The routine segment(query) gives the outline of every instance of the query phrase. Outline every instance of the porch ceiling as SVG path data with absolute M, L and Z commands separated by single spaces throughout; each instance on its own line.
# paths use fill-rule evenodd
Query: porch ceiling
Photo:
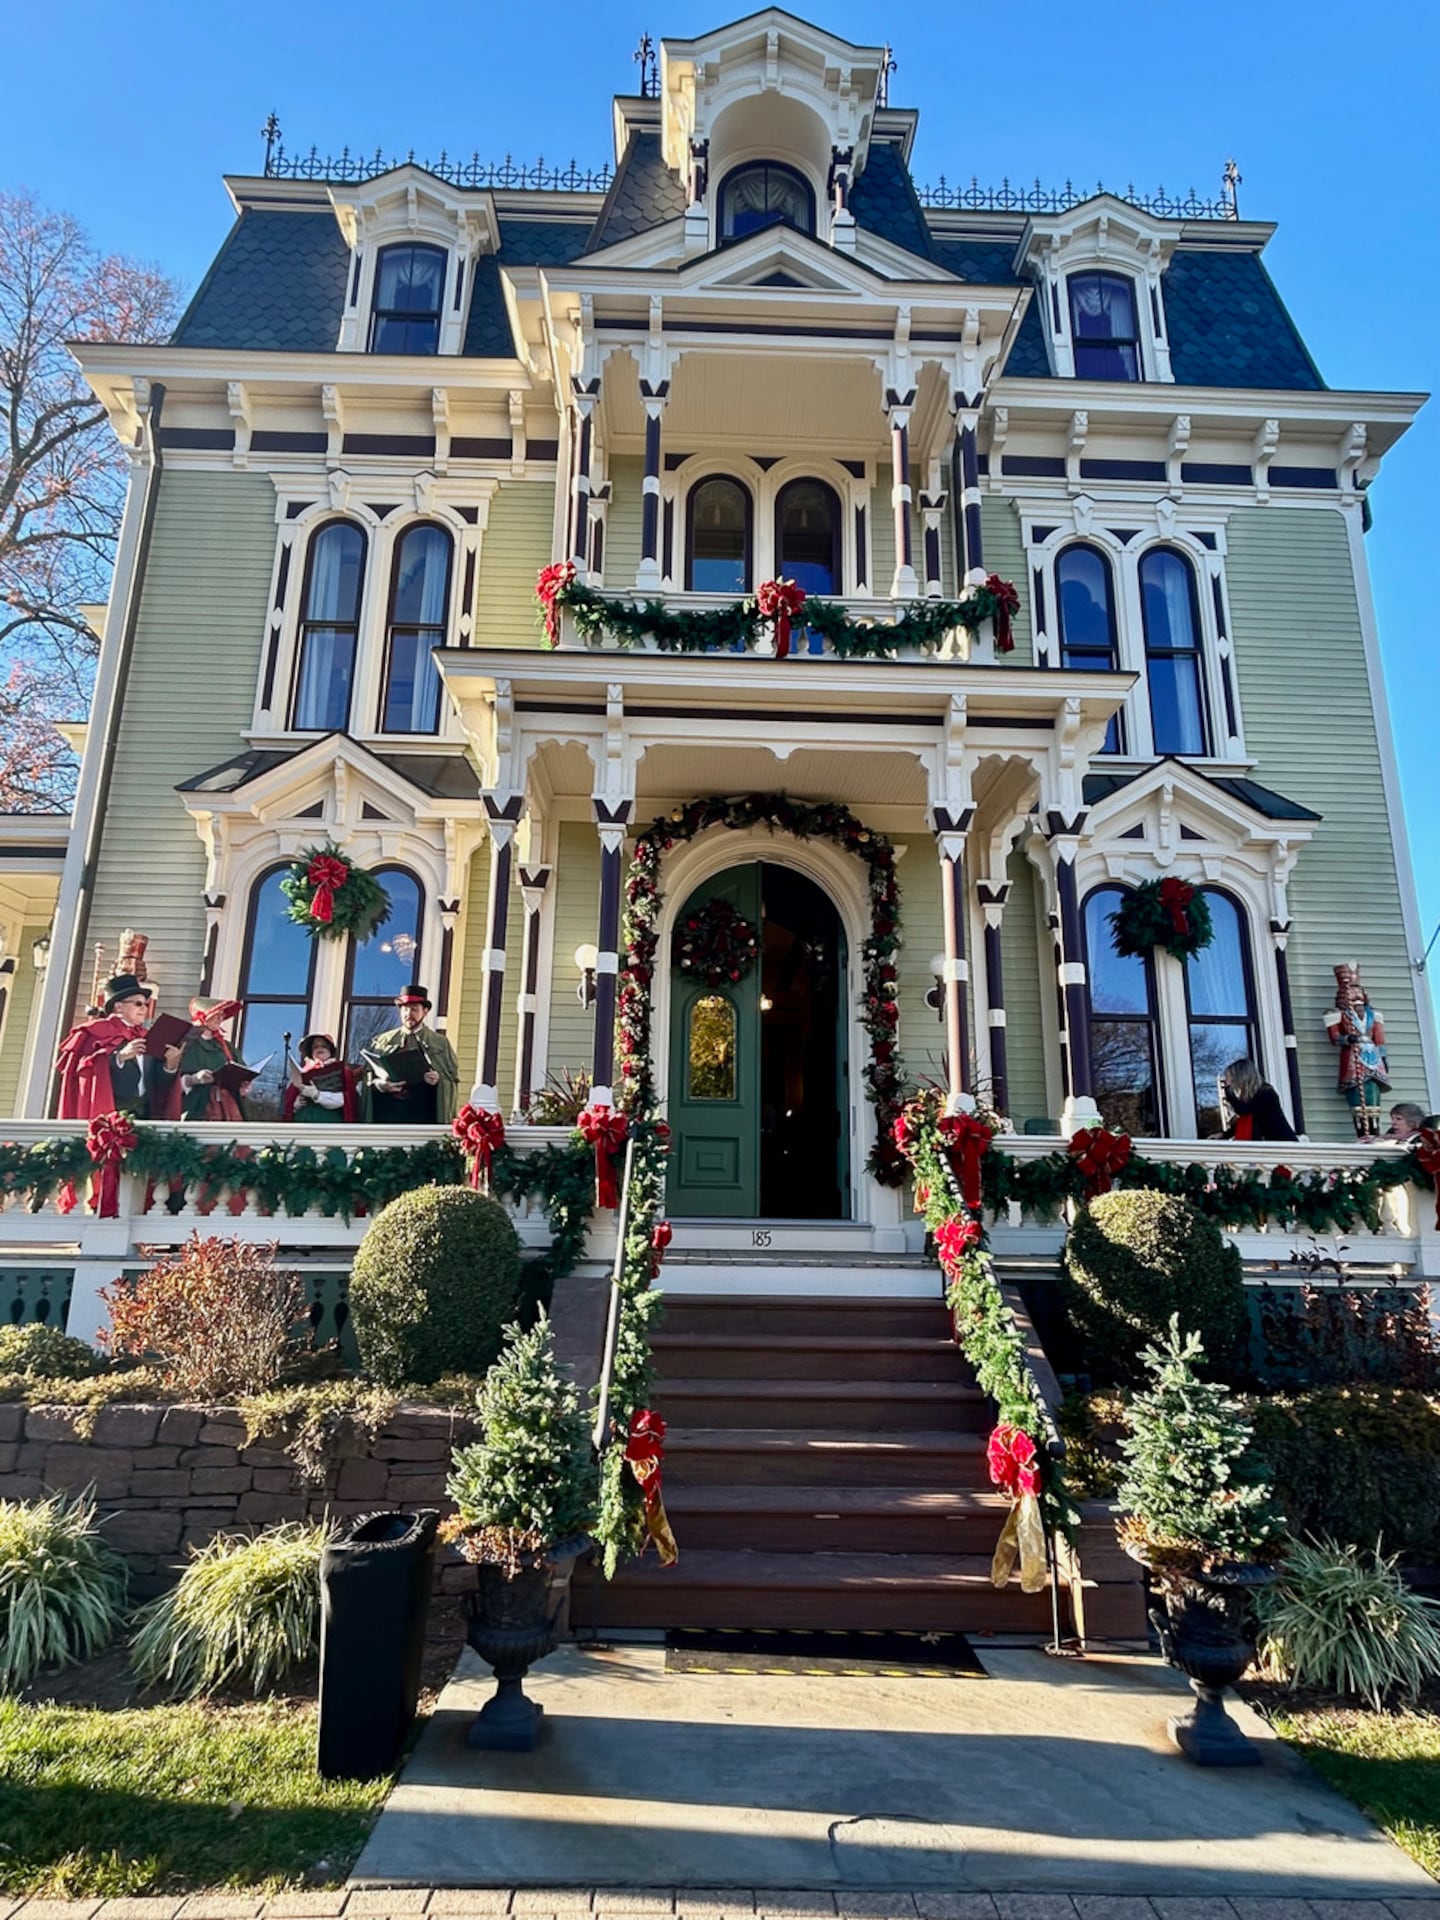
M 711 747 L 664 745 L 650 747 L 639 763 L 637 789 L 642 809 L 646 798 L 695 797 L 756 791 L 781 791 L 794 798 L 811 800 L 832 799 L 855 805 L 926 805 L 927 791 L 924 762 L 916 754 L 893 751 L 796 750 L 785 757 L 763 748 L 731 746 L 719 741 Z

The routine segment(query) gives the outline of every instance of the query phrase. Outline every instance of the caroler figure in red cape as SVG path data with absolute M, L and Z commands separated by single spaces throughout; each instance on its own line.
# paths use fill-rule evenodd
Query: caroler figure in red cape
M 101 1014 L 74 1026 L 60 1047 L 56 1067 L 59 1077 L 58 1118 L 89 1121 L 117 1111 L 138 1119 L 161 1117 L 173 1094 L 180 1052 L 167 1047 L 163 1061 L 145 1056 L 145 1027 L 153 1009 L 149 991 L 134 974 L 120 974 L 106 982 Z
M 283 1118 L 304 1123 L 333 1124 L 354 1122 L 358 1117 L 357 1077 L 353 1069 L 340 1059 L 333 1038 L 322 1033 L 313 1033 L 303 1037 L 300 1043 L 301 1085 L 287 1084 L 283 1098 Z
M 220 1030 L 242 1011 L 242 1003 L 236 1000 L 208 1001 L 197 998 L 188 1003 L 192 1029 L 180 1049 L 179 1067 L 164 1118 L 175 1120 L 243 1123 L 247 1117 L 240 1099 L 228 1089 L 214 1084 L 214 1074 L 236 1058 L 232 1046 Z

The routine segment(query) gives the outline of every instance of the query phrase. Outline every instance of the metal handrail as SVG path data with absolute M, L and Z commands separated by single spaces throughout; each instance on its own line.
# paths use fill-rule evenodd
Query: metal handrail
M 607 1444 L 613 1371 L 618 1338 L 621 1301 L 621 1281 L 631 1205 L 631 1187 L 635 1142 L 633 1133 L 626 1142 L 622 1189 L 616 1224 L 616 1244 L 612 1268 L 605 1340 L 597 1392 L 596 1414 L 592 1437 L 597 1452 L 602 1452 Z

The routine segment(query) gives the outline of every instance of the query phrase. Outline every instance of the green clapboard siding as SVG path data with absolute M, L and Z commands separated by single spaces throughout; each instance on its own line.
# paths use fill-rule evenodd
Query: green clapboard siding
M 553 482 L 513 482 L 501 485 L 491 503 L 487 526 L 482 538 L 473 643 L 478 647 L 526 647 L 544 644 L 533 591 L 539 571 L 551 560 L 554 505 Z
M 608 590 L 622 590 L 634 587 L 641 551 L 643 459 L 637 456 L 614 456 L 609 463 L 612 497 L 606 520 L 603 576 Z M 677 525 L 677 578 L 683 578 L 683 556 L 678 551 L 678 542 L 683 537 Z
M 939 861 L 932 835 L 892 836 L 898 854 L 905 851 L 897 866 L 901 900 L 902 945 L 899 958 L 900 1015 L 899 1044 L 909 1079 L 943 1080 L 944 1030 L 933 1008 L 926 1005 L 924 996 L 935 986 L 930 959 L 944 947 Z M 852 1067 L 852 1084 L 863 1098 L 864 1081 Z
M 981 520 L 985 571 L 995 573 L 1015 586 L 1020 597 L 1020 612 L 1011 625 L 1015 651 L 1004 657 L 1007 665 L 1018 667 L 1033 665 L 1033 583 L 1029 578 L 1019 521 L 1013 502 L 998 496 L 987 495 L 981 501 Z
M 1041 932 L 1038 909 L 1038 879 L 1028 858 L 1019 852 L 1011 854 L 1007 869 L 1011 889 L 1002 922 L 1001 940 L 1007 1022 L 1007 1062 L 1010 1094 L 1009 1114 L 1019 1132 L 1027 1119 L 1046 1117 L 1048 1112 L 1042 995 L 1047 981 L 1041 970 Z
M 1425 1100 L 1415 988 L 1409 968 L 1396 867 L 1345 524 L 1339 511 L 1290 509 L 1275 505 L 1236 511 L 1229 520 L 1227 575 L 1247 749 L 1257 760 L 1254 778 L 1324 815 L 1289 884 L 1292 931 L 1288 951 L 1308 1132 L 1317 1140 L 1346 1137 L 1347 1112 L 1335 1089 L 1335 1061 L 1321 1018 L 1333 1004 L 1333 965 L 1357 959 L 1373 1004 L 1385 1015 L 1395 1099 Z M 1270 944 L 1264 928 L 1255 930 L 1259 964 L 1270 965 Z M 1284 1088 L 1285 1063 L 1266 1060 L 1267 1073 Z
M 600 867 L 599 842 L 595 827 L 585 821 L 561 824 L 554 887 L 552 976 L 547 1060 L 537 1065 L 537 1080 L 543 1080 L 545 1073 L 558 1074 L 562 1069 L 590 1071 L 593 1061 L 593 1011 L 582 1008 L 575 992 L 579 981 L 572 958 L 578 946 L 596 941 Z
M 48 929 L 48 922 L 22 926 L 15 973 L 10 977 L 0 1044 L 0 1116 L 9 1117 L 15 1115 L 19 1076 L 30 1025 L 36 978 L 31 959 L 33 945 Z
M 870 552 L 869 583 L 872 596 L 887 597 L 891 589 L 895 565 L 894 519 L 888 468 L 882 464 L 882 477 L 871 489 L 868 516 L 868 540 Z
M 173 1006 L 198 988 L 205 941 L 202 845 L 175 789 L 176 783 L 220 763 L 240 749 L 254 710 L 276 540 L 274 487 L 260 474 L 175 472 L 162 475 L 129 680 L 125 692 L 86 939 L 103 943 L 110 959 L 126 926 L 149 935 L 148 964 Z M 203 657 L 203 683 L 197 685 L 196 666 Z M 81 989 L 89 990 L 88 962 Z
M 452 991 L 452 1008 L 459 1002 L 452 1037 L 459 1061 L 462 1097 L 479 1078 L 479 1066 L 490 851 L 487 843 L 478 848 L 471 858 L 463 918 L 457 940 L 457 976 Z M 502 1003 L 497 1094 L 507 1112 L 514 1093 L 519 1016 L 518 1003 L 522 971 L 525 918 L 523 898 L 516 884 L 509 903 L 506 937 L 507 965 Z

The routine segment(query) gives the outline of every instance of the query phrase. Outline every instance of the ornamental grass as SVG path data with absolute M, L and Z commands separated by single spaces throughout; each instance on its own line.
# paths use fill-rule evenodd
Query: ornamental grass
M 93 1498 L 58 1494 L 39 1502 L 0 1501 L 0 1693 L 22 1686 L 44 1667 L 65 1665 L 91 1656 L 108 1642 L 120 1624 L 128 1577 L 124 1562 L 104 1543 L 98 1532 Z
M 317 1653 L 320 1627 L 319 1560 L 332 1530 L 320 1524 L 284 1523 L 242 1541 L 219 1535 L 194 1555 L 177 1585 L 143 1610 L 132 1646 L 132 1664 L 141 1682 L 187 1698 L 231 1687 L 261 1693 Z
M 1415 1702 L 1429 1683 L 1440 1677 L 1440 1603 L 1411 1589 L 1397 1569 L 1397 1556 L 1385 1557 L 1378 1547 L 1365 1551 L 1324 1538 L 1316 1542 L 1292 1541 L 1276 1585 L 1259 1596 L 1261 1662 L 1269 1676 L 1288 1679 L 1292 1687 L 1317 1688 L 1342 1698 L 1359 1697 L 1377 1711 L 1396 1701 Z

